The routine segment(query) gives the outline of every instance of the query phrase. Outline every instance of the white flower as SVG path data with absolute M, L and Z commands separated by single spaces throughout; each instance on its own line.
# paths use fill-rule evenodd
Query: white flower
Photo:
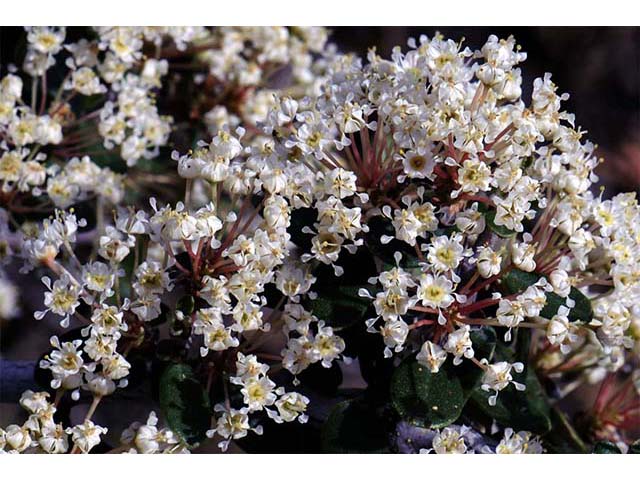
M 478 272 L 484 279 L 499 274 L 501 269 L 502 258 L 500 254 L 489 247 L 480 246 L 478 249 L 478 255 L 476 264 Z
M 276 273 L 275 285 L 285 295 L 295 301 L 297 301 L 298 295 L 304 294 L 309 291 L 316 279 L 305 266 L 289 263 L 285 263 Z
M 451 238 L 444 236 L 437 236 L 427 247 L 427 260 L 430 265 L 437 272 L 452 272 L 457 268 L 464 257 L 467 254 L 462 244 L 463 238 L 461 234 L 454 234 Z M 453 273 L 452 277 L 455 281 L 459 281 L 457 276 Z
M 448 335 L 447 339 L 444 346 L 444 350 L 454 355 L 453 364 L 458 365 L 462 362 L 462 358 L 471 358 L 474 356 L 474 352 L 472 342 L 470 338 L 470 326 L 466 325 L 457 329 Z
M 413 151 L 407 152 L 402 158 L 403 172 L 410 178 L 424 178 L 433 179 L 433 171 L 436 164 L 432 151 L 420 149 L 417 152 Z
M 492 183 L 491 176 L 491 170 L 484 162 L 476 158 L 475 158 L 464 161 L 458 171 L 458 182 L 460 185 L 460 190 L 452 192 L 452 198 L 456 198 L 460 192 L 465 193 L 475 193 L 481 191 L 488 191 Z
M 574 333 L 568 318 L 569 310 L 566 306 L 561 305 L 558 310 L 557 314 L 552 317 L 547 324 L 546 331 L 547 338 L 552 345 L 559 345 L 562 353 L 566 354 L 570 352 L 571 348 L 571 344 L 577 340 L 577 335 Z
M 469 429 L 468 427 L 448 426 L 434 436 L 432 443 L 434 451 L 438 454 L 463 454 L 467 452 L 468 447 L 465 442 L 465 435 Z
M 106 227 L 105 235 L 100 236 L 99 243 L 99 254 L 104 258 L 114 264 L 121 263 L 129 254 L 131 249 L 135 244 L 135 237 L 121 232 L 110 226 Z
M 135 272 L 136 280 L 133 284 L 133 287 L 137 294 L 141 297 L 157 294 L 161 294 L 166 291 L 171 289 L 170 281 L 168 273 L 163 269 L 161 264 L 157 262 L 149 260 L 141 263 L 137 268 Z
M 84 95 L 95 95 L 105 93 L 107 90 L 105 86 L 100 84 L 99 78 L 93 70 L 87 67 L 82 67 L 73 72 L 70 79 L 65 83 L 64 88 L 69 90 L 72 89 Z
M 38 440 L 40 447 L 46 452 L 50 454 L 57 454 L 66 453 L 69 447 L 67 433 L 61 424 L 43 426 L 40 437 Z
M 376 310 L 376 314 L 382 317 L 385 321 L 390 321 L 395 320 L 406 313 L 413 303 L 405 289 L 399 286 L 397 287 L 391 286 L 391 287 L 382 291 L 377 294 L 373 303 Z
M 409 332 L 409 326 L 401 319 L 392 320 L 386 321 L 380 330 L 386 347 L 384 353 L 385 357 L 389 357 L 392 355 L 391 350 L 392 348 L 396 353 L 402 350 L 408 334 Z
M 216 428 L 208 431 L 206 436 L 212 437 L 216 434 L 226 439 L 218 444 L 222 451 L 226 451 L 231 441 L 245 437 L 251 429 L 260 434 L 262 431 L 260 428 L 256 429 L 252 429 L 249 424 L 249 420 L 246 409 L 242 409 L 238 410 L 234 409 L 226 410 L 224 406 L 218 404 L 213 408 L 217 411 L 223 411 L 222 415 L 218 418 Z
M 53 55 L 59 52 L 65 39 L 65 27 L 60 27 L 56 28 L 50 27 L 27 27 L 26 29 L 28 33 L 27 38 L 30 45 L 37 51 L 44 54 Z
M 246 381 L 241 391 L 245 405 L 246 404 L 249 412 L 262 410 L 267 406 L 273 405 L 277 398 L 276 394 L 274 392 L 276 384 L 267 377 L 263 377 L 261 378 L 252 378 Z
M 131 436 L 137 451 L 143 454 L 151 454 L 163 451 L 179 442 L 175 435 L 170 429 L 157 429 L 158 420 L 156 414 L 152 411 L 149 415 L 148 419 L 145 425 L 137 425 L 136 432 L 126 432 L 127 436 L 123 434 L 124 440 L 128 440 Z
M 83 385 L 83 388 L 87 389 L 95 396 L 107 396 L 113 394 L 116 389 L 116 385 L 114 381 L 101 373 L 100 374 L 96 374 L 89 372 L 85 375 L 86 385 Z
M 502 361 L 494 364 L 487 365 L 486 367 L 481 386 L 482 390 L 487 391 L 493 390 L 495 394 L 489 397 L 488 402 L 490 406 L 495 406 L 499 392 L 508 386 L 510 383 L 514 385 L 517 390 L 525 390 L 525 385 L 518 382 L 514 381 L 511 372 L 512 368 L 516 372 L 520 373 L 524 370 L 524 366 L 521 362 L 510 363 Z
M 215 234 L 222 229 L 223 225 L 221 220 L 216 215 L 216 208 L 213 203 L 209 203 L 198 210 L 195 214 L 197 225 L 197 231 L 201 237 L 214 237 Z M 214 242 L 212 245 L 215 249 L 219 245 Z
M 161 312 L 161 301 L 159 297 L 155 295 L 144 295 L 146 296 L 140 297 L 130 304 L 130 310 L 140 318 L 144 322 L 150 321 L 158 317 Z
M 399 209 L 395 211 L 392 224 L 396 232 L 396 238 L 407 243 L 412 246 L 416 244 L 416 240 L 419 234 L 420 229 L 422 225 L 420 221 L 410 209 Z M 386 241 L 382 238 L 383 243 Z
M 45 311 L 36 311 L 33 316 L 38 320 L 42 319 L 47 312 L 51 312 L 62 317 L 60 325 L 66 328 L 69 324 L 70 317 L 75 313 L 76 309 L 80 304 L 79 299 L 82 289 L 77 284 L 69 275 L 65 273 L 51 285 L 51 280 L 47 277 L 43 277 L 42 281 L 49 291 L 45 293 L 44 305 L 47 307 Z
M 312 243 L 311 252 L 315 258 L 323 263 L 328 264 L 335 262 L 338 258 L 342 244 L 344 241 L 341 236 L 328 232 L 321 232 L 312 238 Z
M 6 74 L 0 82 L 0 97 L 10 101 L 14 101 L 22 97 L 23 83 L 22 79 L 18 76 L 13 74 Z
M 354 173 L 341 168 L 337 168 L 329 171 L 324 177 L 324 187 L 328 195 L 332 195 L 339 199 L 341 199 L 352 196 L 356 193 L 356 182 L 357 178 Z
M 88 453 L 94 447 L 100 443 L 100 436 L 107 433 L 107 428 L 97 425 L 90 420 L 86 420 L 81 424 L 67 429 L 67 433 L 70 434 L 74 445 L 79 448 L 82 453 Z
M 388 270 L 381 272 L 378 277 L 378 280 L 385 289 L 397 288 L 402 291 L 406 291 L 407 288 L 416 286 L 411 274 L 401 268 L 396 266 Z
M 33 445 L 34 442 L 27 428 L 14 424 L 7 427 L 4 432 L 4 439 L 7 445 L 11 447 L 11 449 L 18 452 L 22 452 Z
M 454 288 L 452 282 L 444 276 L 427 274 L 422 276 L 416 293 L 423 306 L 434 308 L 447 308 L 453 303 L 455 299 L 453 295 Z
M 536 246 L 524 242 L 520 243 L 513 243 L 511 246 L 511 250 L 512 260 L 516 267 L 526 272 L 531 272 L 535 270 L 536 264 L 534 258 L 536 251 Z
M 123 312 L 119 311 L 117 307 L 113 306 L 103 305 L 99 308 L 95 308 L 91 317 L 91 321 L 96 332 L 103 335 L 114 335 L 121 331 L 127 331 L 127 324 L 123 322 Z
M 73 389 L 78 387 L 81 382 L 81 373 L 85 367 L 80 348 L 82 344 L 82 340 L 75 340 L 72 342 L 65 342 L 61 344 L 56 336 L 51 336 L 50 343 L 55 349 L 40 362 L 40 368 L 50 369 L 53 376 L 51 383 L 51 387 L 56 389 L 62 386 L 67 389 Z
M 225 327 L 221 320 L 215 320 L 211 323 L 212 324 L 202 328 L 202 334 L 204 338 L 204 347 L 201 347 L 200 352 L 202 356 L 206 356 L 210 350 L 217 351 L 222 351 L 239 345 L 239 340 L 232 336 L 232 331 L 230 327 Z M 202 319 L 201 315 L 202 309 L 197 314 L 200 319 Z
M 205 165 L 205 160 L 197 155 L 193 156 L 188 154 L 180 156 L 177 151 L 173 151 L 171 157 L 174 160 L 178 162 L 178 173 L 182 178 L 192 179 L 200 176 Z
M 481 233 L 485 230 L 486 224 L 485 215 L 478 210 L 478 203 L 473 203 L 471 207 L 459 213 L 456 217 L 455 223 L 457 228 L 462 232 L 466 234 L 473 243 Z
M 88 290 L 100 294 L 100 300 L 102 301 L 110 297 L 114 294 L 113 288 L 115 281 L 115 274 L 108 264 L 100 262 L 91 262 L 84 265 L 82 274 L 83 286 Z
M 521 301 L 517 300 L 500 299 L 499 302 L 496 317 L 501 326 L 508 327 L 508 329 L 505 335 L 505 341 L 509 341 L 511 338 L 511 329 L 518 326 L 522 322 L 524 321 L 525 312 L 524 307 Z
M 295 392 L 289 392 L 284 394 L 276 401 L 275 405 L 279 415 L 270 415 L 277 423 L 286 422 L 291 422 L 297 419 L 301 423 L 306 423 L 309 417 L 304 413 L 306 410 L 310 400 L 305 396 Z
M 556 269 L 550 274 L 549 279 L 555 293 L 561 297 L 565 298 L 569 296 L 571 289 L 571 284 L 568 273 L 564 270 Z
M 236 369 L 236 375 L 230 378 L 230 381 L 235 384 L 244 385 L 248 380 L 266 375 L 269 368 L 269 366 L 258 361 L 255 355 L 245 355 L 241 352 L 237 352 Z
M 120 353 L 115 353 L 111 355 L 101 358 L 100 363 L 102 367 L 102 374 L 109 379 L 118 380 L 128 376 L 131 365 Z
M 496 454 L 536 454 L 543 453 L 543 448 L 539 439 L 533 436 L 530 432 L 522 431 L 516 433 L 510 428 L 506 428 L 504 432 L 504 436 L 496 448 Z
M 36 393 L 30 390 L 26 390 L 21 396 L 19 403 L 24 408 L 31 413 L 36 413 L 49 407 L 49 403 L 47 399 L 50 395 L 46 392 L 38 392 Z
M 440 346 L 428 340 L 422 345 L 420 352 L 416 356 L 417 362 L 429 369 L 431 373 L 438 373 L 440 368 L 447 358 L 447 352 Z
M 318 331 L 314 338 L 314 348 L 318 353 L 322 364 L 325 368 L 329 368 L 331 364 L 344 350 L 346 345 L 344 341 L 340 336 L 336 335 L 331 327 L 325 326 L 323 322 L 318 322 Z

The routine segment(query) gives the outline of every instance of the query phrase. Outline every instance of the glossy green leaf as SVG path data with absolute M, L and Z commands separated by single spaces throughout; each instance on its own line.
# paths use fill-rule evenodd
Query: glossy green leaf
M 406 359 L 394 371 L 390 385 L 392 405 L 403 419 L 418 425 L 433 428 L 440 428 L 450 424 L 458 419 L 466 402 L 478 384 L 483 374 L 481 369 L 470 361 L 463 361 L 459 366 L 454 366 L 451 360 L 447 360 L 438 373 L 432 373 L 412 357 Z M 477 358 L 492 359 L 496 345 L 496 333 L 490 326 L 477 329 L 473 329 L 470 334 Z
M 211 413 L 208 396 L 189 365 L 175 362 L 167 367 L 160 378 L 159 393 L 160 406 L 165 419 L 170 428 L 189 444 L 201 442 L 205 437 L 210 424 Z
M 460 379 L 457 375 L 454 367 L 448 361 L 438 373 L 432 373 L 413 358 L 408 358 L 400 364 L 393 374 L 391 382 L 391 397 L 394 408 L 403 419 L 424 427 L 439 428 L 446 426 L 457 420 L 461 413 L 465 402 L 465 394 Z
M 488 403 L 488 398 L 492 394 L 477 388 L 473 391 L 472 398 L 477 407 L 485 414 L 494 419 L 504 427 L 510 427 L 516 430 L 526 430 L 538 434 L 544 434 L 550 431 L 552 427 L 550 416 L 551 411 L 542 387 L 533 369 L 527 368 L 524 374 L 516 375 L 516 380 L 526 384 L 526 391 L 518 391 L 511 385 L 499 393 L 496 405 L 491 407 Z

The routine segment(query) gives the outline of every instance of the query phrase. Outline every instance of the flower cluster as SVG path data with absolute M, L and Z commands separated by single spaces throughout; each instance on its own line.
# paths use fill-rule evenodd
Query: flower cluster
M 582 435 L 594 442 L 605 439 L 627 445 L 640 416 L 637 405 L 640 340 L 639 280 L 640 206 L 634 194 L 594 194 L 596 149 L 561 104 L 569 95 L 559 93 L 549 74 L 534 81 L 530 100 L 522 98 L 521 64 L 527 58 L 513 38 L 491 37 L 477 52 L 439 35 L 411 40 L 385 60 L 371 50 L 366 61 L 328 46 L 326 29 L 274 28 L 99 27 L 92 38 L 66 44 L 64 28 L 33 27 L 27 30 L 28 49 L 22 74 L 14 70 L 0 81 L 0 213 L 0 230 L 8 239 L 4 257 L 24 260 L 23 272 L 42 272 L 44 310 L 34 312 L 35 319 L 55 318 L 63 329 L 39 363 L 56 401 L 50 405 L 47 392 L 25 392 L 21 402 L 31 415 L 23 426 L 12 425 L 0 431 L 1 448 L 10 451 L 91 451 L 108 432 L 91 421 L 102 400 L 134 389 L 134 355 L 143 356 L 153 372 L 164 429 L 155 413 L 125 430 L 113 451 L 136 453 L 186 453 L 214 438 L 222 451 L 277 428 L 310 428 L 324 422 L 322 446 L 333 452 L 354 447 L 338 445 L 342 422 L 386 429 L 379 412 L 391 412 L 400 432 L 408 424 L 425 426 L 419 451 L 441 453 L 537 453 L 555 448 L 552 413 L 542 386 L 554 386 L 562 398 L 583 385 L 604 383 Z M 194 126 L 162 113 L 163 97 L 175 90 L 184 57 L 202 94 L 189 103 L 190 116 L 205 125 L 186 147 L 168 153 L 171 134 Z M 326 395 L 329 375 L 355 370 L 369 387 L 333 407 L 332 413 L 314 411 L 314 384 Z M 91 404 L 82 425 L 53 420 L 59 402 L 87 401 Z M 47 92 L 47 73 L 64 55 L 66 71 L 52 102 Z M 13 314 L 11 287 L 0 276 L 0 315 Z M 96 108 L 78 112 L 78 96 L 99 101 Z M 31 76 L 31 104 L 23 100 L 24 75 Z M 613 390 L 615 377 L 625 385 L 618 393 Z
M 66 428 L 60 423 L 56 423 L 54 416 L 57 410 L 56 406 L 48 401 L 48 393 L 44 392 L 35 393 L 27 389 L 20 398 L 20 404 L 29 414 L 28 418 L 23 425 L 12 424 L 5 429 L 0 431 L 0 448 L 11 453 L 35 452 L 39 451 L 51 454 L 67 453 L 70 445 L 69 436 L 73 442 L 73 450 L 87 453 L 100 443 L 102 435 L 106 434 L 108 430 L 87 419 L 81 424 Z M 70 361 L 74 360 L 69 357 Z
M 465 425 L 458 425 L 454 424 L 440 429 L 428 429 L 407 424 L 401 422 L 396 429 L 396 442 L 401 453 L 440 454 L 537 454 L 544 451 L 540 439 L 525 431 L 515 432 L 510 428 L 506 428 L 502 434 L 502 438 L 496 441 Z

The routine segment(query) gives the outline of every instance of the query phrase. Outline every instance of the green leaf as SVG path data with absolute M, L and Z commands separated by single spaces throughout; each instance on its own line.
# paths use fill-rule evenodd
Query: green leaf
M 628 454 L 640 454 L 640 440 L 637 440 L 629 446 Z
M 394 408 L 403 419 L 423 427 L 440 428 L 448 425 L 457 420 L 461 413 L 465 402 L 465 392 L 453 366 L 449 361 L 442 367 L 438 373 L 432 373 L 426 368 L 418 363 L 413 357 L 404 360 L 394 372 L 391 382 L 391 397 Z
M 514 379 L 526 386 L 526 391 L 517 391 L 514 386 L 509 386 L 499 393 L 495 406 L 490 406 L 487 399 L 493 394 L 475 387 L 471 395 L 471 403 L 474 408 L 503 426 L 512 428 L 516 430 L 527 430 L 541 435 L 547 433 L 552 427 L 550 406 L 545 393 L 532 367 L 526 366 L 525 371 L 519 374 L 514 373 Z M 498 340 L 495 345 L 495 352 L 493 361 L 521 362 L 526 365 L 528 364 L 531 333 L 529 329 L 520 329 L 516 334 L 516 340 L 509 346 Z
M 491 394 L 478 388 L 473 391 L 472 396 L 473 401 L 482 412 L 495 420 L 504 427 L 510 427 L 516 430 L 525 430 L 540 434 L 545 434 L 551 430 L 550 409 L 543 389 L 533 369 L 527 367 L 523 378 L 515 378 L 526 385 L 526 391 L 517 391 L 512 385 L 499 393 L 495 407 L 488 404 L 488 399 Z
M 592 453 L 597 454 L 620 454 L 622 453 L 618 447 L 611 442 L 605 441 L 600 441 L 602 442 L 597 442 L 594 446 Z
M 468 360 L 455 367 L 450 359 L 442 366 L 439 372 L 434 374 L 411 357 L 403 361 L 393 374 L 390 387 L 392 404 L 402 418 L 420 426 L 439 429 L 456 421 L 462 412 L 464 406 L 482 377 L 484 371 Z M 496 345 L 496 333 L 490 326 L 472 330 L 470 334 L 477 357 L 489 360 L 493 357 Z
M 209 428 L 211 414 L 208 396 L 204 389 L 195 376 L 190 366 L 180 363 L 175 363 L 168 366 L 164 371 L 160 379 L 159 398 L 162 412 L 170 428 L 182 438 L 187 444 L 194 444 L 202 441 L 206 436 L 206 432 Z
M 523 271 L 515 269 L 509 272 L 502 280 L 502 283 L 510 295 L 523 292 L 528 287 L 534 284 L 543 276 L 537 273 Z M 569 321 L 582 321 L 586 323 L 590 322 L 593 318 L 593 312 L 590 300 L 577 289 L 572 286 L 569 296 L 575 302 L 575 306 L 571 310 L 568 317 Z M 566 303 L 565 299 L 552 292 L 546 294 L 547 300 L 545 306 L 539 315 L 550 320 L 557 312 L 560 306 Z
M 377 408 L 362 399 L 354 399 L 338 403 L 331 412 L 322 429 L 322 450 L 327 453 L 384 453 L 388 451 L 388 436 L 385 426 L 385 418 Z

